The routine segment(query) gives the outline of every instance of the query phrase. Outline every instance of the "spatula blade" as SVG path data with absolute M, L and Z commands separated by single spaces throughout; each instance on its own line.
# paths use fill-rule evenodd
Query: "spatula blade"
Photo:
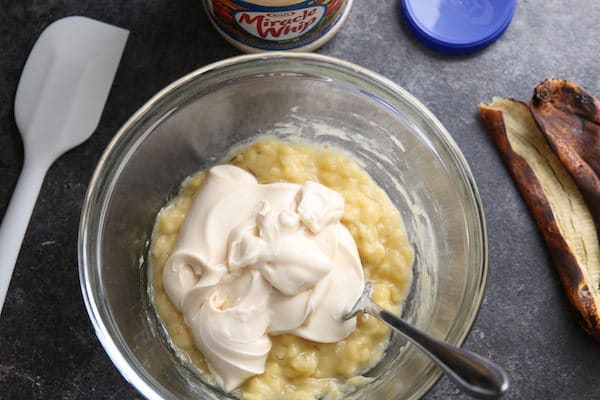
M 127 30 L 84 17 L 74 16 L 61 19 L 48 26 L 39 37 L 24 67 L 19 83 L 15 100 L 15 118 L 28 151 L 40 147 L 52 155 L 52 160 L 67 150 L 79 144 L 88 138 L 96 128 L 109 93 L 128 35 Z

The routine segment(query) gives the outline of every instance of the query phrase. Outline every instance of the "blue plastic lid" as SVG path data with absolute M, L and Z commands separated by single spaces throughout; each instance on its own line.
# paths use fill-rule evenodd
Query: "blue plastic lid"
M 401 0 L 401 11 L 405 18 L 411 31 L 426 45 L 438 51 L 449 54 L 463 54 L 480 50 L 495 41 L 506 30 L 513 16 L 517 0 Z

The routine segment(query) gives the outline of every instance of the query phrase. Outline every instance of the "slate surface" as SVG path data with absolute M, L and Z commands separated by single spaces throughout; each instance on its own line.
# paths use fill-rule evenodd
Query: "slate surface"
M 568 4 L 562 0 L 520 0 L 513 21 L 504 36 L 489 48 L 471 56 L 449 57 L 431 52 L 410 36 L 397 13 L 398 2 L 389 0 L 356 0 L 349 18 L 337 36 L 318 52 L 349 60 L 380 73 L 404 87 L 428 106 L 448 129 L 464 153 L 472 169 L 484 203 L 489 231 L 490 267 L 486 296 L 466 347 L 491 358 L 505 366 L 513 382 L 509 399 L 600 399 L 600 345 L 587 337 L 576 324 L 533 222 L 478 117 L 476 105 L 496 95 L 528 99 L 535 84 L 544 78 L 557 77 L 573 80 L 600 96 L 600 39 L 597 22 L 600 17 L 600 4 L 595 0 L 582 0 Z M 0 0 L 0 216 L 4 214 L 22 164 L 22 147 L 13 117 L 13 100 L 20 72 L 36 36 L 53 20 L 69 15 L 84 15 L 130 29 L 129 41 L 98 129 L 89 141 L 60 158 L 48 172 L 28 229 L 0 320 L 0 399 L 129 399 L 139 397 L 109 361 L 93 332 L 79 290 L 76 249 L 79 214 L 86 187 L 101 152 L 121 124 L 154 93 L 173 80 L 208 63 L 239 54 L 215 32 L 204 15 L 199 0 L 61 1 L 34 1 Z M 445 378 L 425 397 L 430 400 L 464 398 Z

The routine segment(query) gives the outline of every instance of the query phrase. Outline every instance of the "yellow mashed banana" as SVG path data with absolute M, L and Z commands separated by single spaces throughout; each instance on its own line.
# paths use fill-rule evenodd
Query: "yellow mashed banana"
M 398 313 L 412 277 L 413 250 L 409 243 L 401 216 L 386 194 L 357 163 L 345 154 L 316 146 L 284 142 L 272 139 L 263 139 L 254 142 L 236 152 L 229 162 L 250 172 L 262 183 L 283 182 L 302 183 L 309 180 L 319 182 L 341 194 L 345 201 L 345 211 L 341 221 L 349 230 L 357 245 L 366 279 L 374 282 L 374 300 L 384 308 Z M 359 375 L 379 361 L 388 343 L 389 329 L 382 323 L 366 315 L 358 315 L 356 331 L 340 342 L 327 344 L 314 342 L 288 334 L 272 337 L 272 347 L 268 356 L 265 373 L 248 379 L 239 389 L 239 395 L 243 400 L 276 399 L 289 400 L 336 399 L 366 380 Z M 155 307 L 174 344 L 188 355 L 193 364 L 206 374 L 208 370 L 202 355 L 195 347 L 191 335 L 181 315 L 170 301 L 165 292 L 162 279 L 163 267 L 173 248 L 181 225 L 196 193 L 202 185 L 205 174 L 201 172 L 185 180 L 178 195 L 161 210 L 156 219 L 150 250 Z

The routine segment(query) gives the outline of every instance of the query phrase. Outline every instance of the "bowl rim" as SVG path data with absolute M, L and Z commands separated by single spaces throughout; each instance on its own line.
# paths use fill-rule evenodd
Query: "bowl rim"
M 92 208 L 98 195 L 99 184 L 110 165 L 111 158 L 117 147 L 126 137 L 132 126 L 152 110 L 160 100 L 187 83 L 212 72 L 235 65 L 249 62 L 273 60 L 299 62 L 319 62 L 341 68 L 383 88 L 395 97 L 402 98 L 416 109 L 425 122 L 433 126 L 439 134 L 438 138 L 457 162 L 456 167 L 465 180 L 465 188 L 473 202 L 476 220 L 478 223 L 481 246 L 481 273 L 474 285 L 473 300 L 464 316 L 464 327 L 457 336 L 454 344 L 461 346 L 473 328 L 483 300 L 487 283 L 489 254 L 486 220 L 480 195 L 474 178 L 466 159 L 451 135 L 432 112 L 415 97 L 403 88 L 389 79 L 364 67 L 335 57 L 313 53 L 283 51 L 241 55 L 218 61 L 199 68 L 170 83 L 154 95 L 133 113 L 117 132 L 106 147 L 96 166 L 84 198 L 80 220 L 78 236 L 78 266 L 81 291 L 87 313 L 96 335 L 111 361 L 120 373 L 140 394 L 149 399 L 164 399 L 159 390 L 163 387 L 152 378 L 154 385 L 150 385 L 124 355 L 110 333 L 94 299 L 94 294 L 89 276 L 87 244 L 90 240 L 88 230 Z M 442 375 L 442 371 L 437 367 L 410 399 L 419 399 L 433 388 Z

